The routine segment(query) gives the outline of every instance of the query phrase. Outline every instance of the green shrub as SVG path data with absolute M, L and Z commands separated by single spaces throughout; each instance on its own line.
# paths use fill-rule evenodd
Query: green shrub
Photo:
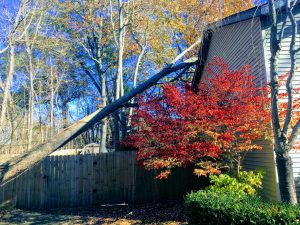
M 291 225 L 300 224 L 299 220 L 300 208 L 299 206 L 294 206 L 283 204 L 275 204 L 263 201 L 258 196 L 240 195 L 239 193 L 231 192 L 226 192 L 211 190 L 202 190 L 204 191 L 193 192 L 188 195 L 185 201 L 186 212 L 189 224 L 194 225 L 246 225 L 250 224 L 257 225 L 276 225 L 274 224 Z
M 233 177 L 230 176 L 226 174 L 216 175 L 211 175 L 210 177 L 210 181 L 212 185 L 208 187 L 211 190 L 226 192 L 230 191 L 238 193 L 240 195 L 247 194 L 252 196 L 256 194 L 256 189 L 257 189 L 262 187 L 262 183 L 263 173 L 262 171 L 252 172 L 254 171 L 241 171 L 237 176 L 237 178 Z

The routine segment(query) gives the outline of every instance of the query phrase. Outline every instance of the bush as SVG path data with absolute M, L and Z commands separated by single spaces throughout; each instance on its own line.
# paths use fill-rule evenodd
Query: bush
M 210 183 L 213 185 L 209 186 L 210 191 L 211 190 L 226 192 L 231 191 L 236 193 L 240 195 L 246 194 L 252 196 L 256 194 L 256 189 L 257 189 L 262 187 L 262 183 L 263 173 L 262 171 L 252 172 L 254 171 L 241 171 L 237 176 L 237 178 L 233 177 L 230 177 L 230 176 L 226 174 L 216 175 L 211 175 L 210 178 Z
M 299 206 L 293 206 L 285 204 L 277 204 L 263 201 L 258 196 L 240 195 L 239 193 L 231 192 L 225 192 L 207 189 L 202 191 L 193 192 L 188 195 L 185 201 L 186 212 L 189 224 L 194 225 L 231 225 L 235 224 L 240 225 L 246 225 L 250 224 L 257 225 L 273 225 L 277 224 L 288 225 L 300 224 L 299 220 L 300 208 Z

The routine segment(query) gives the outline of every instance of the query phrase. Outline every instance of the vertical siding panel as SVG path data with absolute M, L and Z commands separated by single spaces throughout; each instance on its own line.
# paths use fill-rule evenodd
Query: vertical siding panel
M 87 183 L 88 191 L 87 195 L 88 194 L 87 204 L 90 205 L 92 204 L 93 188 L 93 154 L 89 154 L 88 157 L 88 171 L 87 178 L 88 182 Z
M 92 201 L 93 199 L 93 204 L 98 204 L 100 201 L 99 195 L 100 195 L 99 191 L 100 181 L 100 165 L 99 154 L 94 154 L 93 165 L 93 186 L 92 191 L 93 189 L 93 194 Z
M 64 157 L 60 156 L 55 156 L 55 176 L 53 188 L 54 196 L 54 203 L 53 207 L 60 207 L 62 203 L 64 200 L 64 189 L 65 187 L 63 182 L 62 181 L 64 174 L 63 167 L 64 163 L 62 159 Z
M 42 192 L 43 200 L 41 204 L 42 205 L 42 209 L 45 209 L 48 204 L 48 193 L 49 195 L 48 191 L 49 175 L 49 166 L 50 168 L 49 161 L 49 157 L 50 156 L 46 157 L 43 163 L 44 171 L 43 182 L 44 184 L 42 188 Z
M 267 80 L 265 60 L 264 43 L 261 25 L 260 18 L 256 18 L 221 27 L 220 29 L 213 33 L 209 49 L 207 61 L 208 62 L 212 60 L 214 56 L 222 57 L 229 65 L 231 69 L 238 69 L 242 66 L 248 64 L 252 65 L 252 74 L 256 77 L 255 81 L 258 86 L 266 84 Z M 273 200 L 277 200 L 278 197 L 274 155 L 269 146 L 266 142 L 264 146 L 264 154 L 258 151 L 247 154 L 245 161 L 244 168 L 246 170 L 263 169 L 267 171 L 263 184 L 263 189 L 261 193 L 263 197 Z
M 76 206 L 76 191 L 78 177 L 76 165 L 77 161 L 77 155 L 71 157 L 71 171 L 72 177 L 71 177 L 70 194 L 70 206 L 72 207 Z
M 99 157 L 99 184 L 98 188 L 99 194 L 99 200 L 102 204 L 104 201 L 104 195 L 105 197 L 104 188 L 104 178 L 106 171 L 104 171 L 105 158 L 107 154 L 106 153 L 104 154 L 100 154 Z
M 78 201 L 80 205 L 83 205 L 83 157 L 82 155 L 78 155 L 79 164 L 78 167 Z

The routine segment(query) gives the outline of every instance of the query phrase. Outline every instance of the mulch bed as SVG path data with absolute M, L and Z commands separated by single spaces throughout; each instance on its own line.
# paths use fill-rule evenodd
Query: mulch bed
M 186 221 L 182 202 L 166 202 L 162 203 L 158 203 L 137 205 L 105 205 L 92 207 L 78 208 L 53 209 L 51 210 L 36 212 L 20 210 L 9 210 L 0 212 L 0 224 L 68 224 L 114 224 L 118 225 L 137 224 L 161 224 L 178 225 L 187 224 Z

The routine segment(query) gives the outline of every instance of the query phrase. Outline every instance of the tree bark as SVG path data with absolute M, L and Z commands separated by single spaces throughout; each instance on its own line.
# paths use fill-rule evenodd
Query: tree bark
M 108 120 L 107 118 L 103 118 L 101 122 L 101 133 L 100 148 L 100 152 L 102 153 L 106 153 L 107 151 L 106 145 L 107 137 L 107 131 L 108 125 L 107 127 Z M 102 93 L 102 103 L 103 107 L 106 107 L 107 105 L 106 86 L 106 79 L 105 74 L 102 74 Z
M 50 69 L 50 110 L 49 114 L 50 126 L 50 136 L 51 138 L 54 134 L 55 129 L 54 112 L 54 100 L 55 96 L 54 81 L 54 73 L 53 68 L 52 61 L 50 58 L 50 64 L 51 62 Z
M 118 0 L 118 11 L 119 9 L 118 20 L 119 24 L 118 31 L 118 43 L 116 43 L 116 44 L 118 48 L 118 63 L 117 74 L 115 84 L 115 100 L 119 99 L 124 94 L 123 79 L 123 64 L 124 44 L 124 40 L 126 33 L 126 26 L 124 14 L 124 3 L 122 0 Z M 120 112 L 116 111 L 114 115 L 114 140 L 115 150 L 118 151 L 120 150 L 120 122 L 119 124 L 120 116 Z
M 64 99 L 62 96 L 62 108 L 61 106 L 62 112 L 62 120 L 64 130 L 66 128 L 67 128 L 69 123 L 68 122 L 68 104 Z
M 134 75 L 133 80 L 133 87 L 134 89 L 137 85 L 137 80 L 139 72 L 140 65 L 143 57 L 146 51 L 146 47 L 140 45 L 141 49 L 141 51 L 138 57 L 135 67 Z M 131 117 L 133 114 L 133 108 L 130 108 L 129 110 L 128 127 L 130 127 L 131 123 Z M 132 100 L 131 103 L 134 103 L 134 100 Z
M 7 109 L 7 105 L 10 92 L 10 88 L 13 80 L 13 76 L 15 71 L 15 45 L 14 40 L 11 40 L 9 46 L 10 46 L 9 57 L 9 69 L 6 82 L 5 88 L 3 96 L 1 111 L 0 124 L 1 129 L 3 129 Z
M 293 204 L 297 204 L 297 198 L 296 194 L 294 178 L 291 157 L 287 154 L 283 154 L 285 155 L 276 155 L 277 173 L 278 173 L 279 183 L 279 187 L 280 191 L 281 199 L 283 202 L 287 202 Z
M 33 124 L 33 119 L 34 101 L 34 88 L 33 84 L 34 76 L 32 57 L 32 52 L 31 47 L 29 43 L 28 35 L 26 33 L 25 37 L 26 43 L 26 50 L 28 58 L 28 64 L 29 82 L 29 90 L 28 109 L 28 127 L 27 125 L 28 131 L 28 137 L 27 150 L 31 149 L 32 145 Z

